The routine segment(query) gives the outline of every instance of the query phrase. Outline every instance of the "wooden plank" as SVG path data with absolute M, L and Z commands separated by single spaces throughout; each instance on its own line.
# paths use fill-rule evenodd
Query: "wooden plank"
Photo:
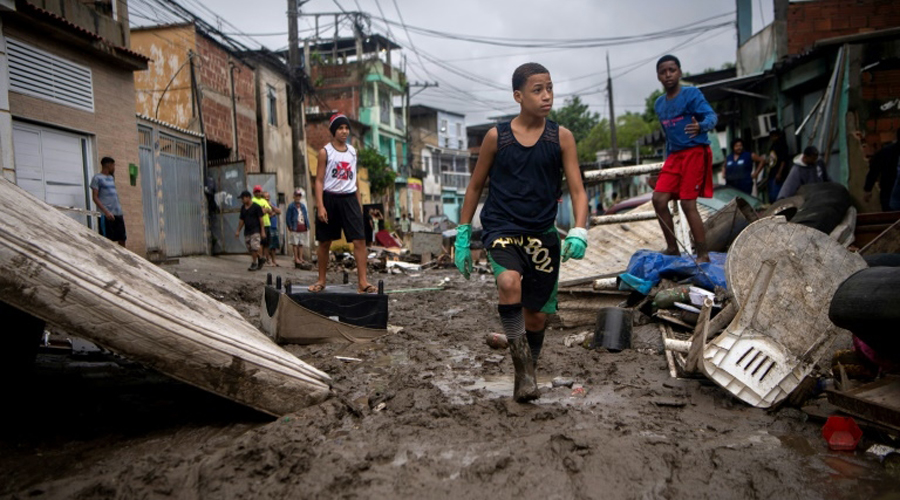
M 71 334 L 94 342 L 112 351 L 180 380 L 273 415 L 283 415 L 320 402 L 330 395 L 330 377 L 280 348 L 232 308 L 198 291 L 153 264 L 95 233 L 6 180 L 0 178 L 0 299 Z

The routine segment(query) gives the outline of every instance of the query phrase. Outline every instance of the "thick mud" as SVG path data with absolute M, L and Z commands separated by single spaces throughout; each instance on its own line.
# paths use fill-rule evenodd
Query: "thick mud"
M 473 498 L 507 499 L 632 498 L 640 499 L 723 498 L 897 498 L 900 483 L 886 473 L 876 457 L 864 454 L 865 439 L 857 452 L 829 452 L 820 435 L 821 424 L 790 407 L 772 413 L 750 408 L 704 380 L 671 380 L 652 333 L 639 338 L 641 348 L 616 354 L 563 346 L 563 338 L 574 331 L 549 329 L 537 374 L 545 395 L 534 404 L 512 403 L 512 363 L 505 351 L 492 351 L 484 342 L 485 333 L 500 330 L 492 276 L 477 275 L 467 282 L 450 269 L 403 275 L 375 274 L 389 290 L 430 287 L 449 276 L 445 291 L 391 294 L 389 323 L 403 330 L 366 345 L 287 346 L 289 351 L 333 376 L 339 398 L 275 420 L 108 355 L 84 359 L 42 354 L 33 373 L 13 383 L 17 389 L 6 400 L 0 443 L 0 496 L 8 498 Z M 246 262 L 236 258 L 191 258 L 167 269 L 256 322 L 264 273 L 246 273 Z M 312 273 L 280 268 L 280 274 L 297 282 L 312 282 Z M 571 379 L 585 391 L 550 385 L 555 377 Z M 335 356 L 358 358 L 360 362 L 338 360 Z

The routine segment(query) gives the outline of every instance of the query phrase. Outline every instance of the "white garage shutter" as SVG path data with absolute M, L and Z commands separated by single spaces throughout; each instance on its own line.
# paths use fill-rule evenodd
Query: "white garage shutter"
M 28 192 L 51 205 L 84 209 L 88 209 L 88 202 L 86 158 L 87 138 L 80 135 L 63 132 L 48 128 L 27 124 L 13 123 L 14 152 L 17 184 Z M 85 216 L 70 214 L 77 220 L 87 223 Z

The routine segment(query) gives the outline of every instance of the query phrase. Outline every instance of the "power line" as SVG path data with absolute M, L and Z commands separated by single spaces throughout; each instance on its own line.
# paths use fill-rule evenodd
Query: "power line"
M 403 26 L 407 33 L 412 32 L 426 36 L 483 44 L 524 48 L 577 48 L 598 47 L 636 43 L 691 34 L 727 26 L 734 25 L 732 20 L 718 24 L 700 25 L 702 23 L 728 16 L 733 16 L 734 11 L 713 16 L 678 27 L 660 31 L 636 35 L 609 37 L 557 39 L 523 38 L 507 38 L 457 34 L 413 26 L 382 18 L 374 18 L 386 24 Z

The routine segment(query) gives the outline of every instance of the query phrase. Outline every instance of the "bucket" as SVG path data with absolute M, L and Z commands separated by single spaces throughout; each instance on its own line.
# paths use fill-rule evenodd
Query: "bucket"
M 598 311 L 597 321 L 594 336 L 590 347 L 594 349 L 601 347 L 611 352 L 618 352 L 631 347 L 633 316 L 633 310 L 614 307 L 602 308 Z

